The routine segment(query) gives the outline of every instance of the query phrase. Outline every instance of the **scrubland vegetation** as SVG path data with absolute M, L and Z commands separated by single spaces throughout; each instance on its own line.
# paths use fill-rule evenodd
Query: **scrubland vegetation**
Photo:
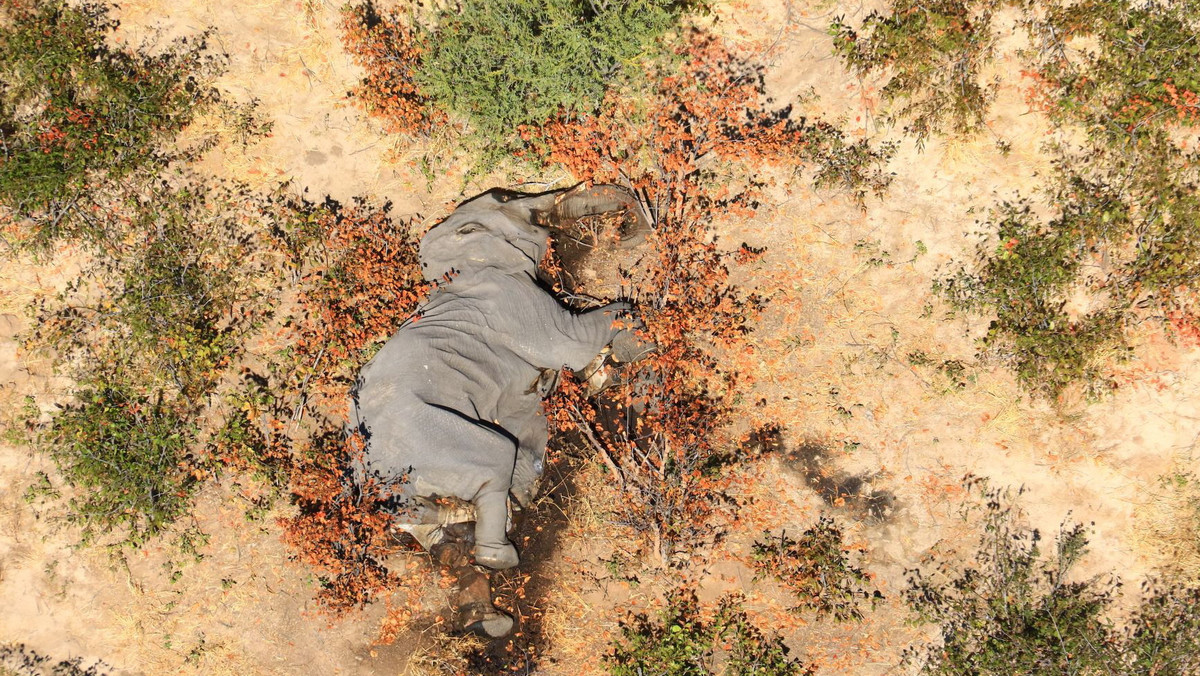
M 384 196 L 366 195 L 348 204 L 312 198 L 286 183 L 269 192 L 203 173 L 198 161 L 217 144 L 248 143 L 270 131 L 270 120 L 215 85 L 226 60 L 207 33 L 156 44 L 122 45 L 110 40 L 115 23 L 104 5 L 6 0 L 0 3 L 0 216 L 7 253 L 49 259 L 68 250 L 86 262 L 60 294 L 37 301 L 23 349 L 46 356 L 74 383 L 69 399 L 28 404 L 8 425 L 9 437 L 43 451 L 58 467 L 28 489 L 29 499 L 70 522 L 85 545 L 109 547 L 115 559 L 167 537 L 182 554 L 201 558 L 208 535 L 186 525 L 199 489 L 226 478 L 236 482 L 251 520 L 281 505 L 287 514 L 271 524 L 317 581 L 316 598 L 329 616 L 343 618 L 371 604 L 387 604 L 381 642 L 405 636 L 420 591 L 436 583 L 437 571 L 391 539 L 388 486 L 348 489 L 344 477 L 361 444 L 343 433 L 346 394 L 358 369 L 417 307 L 426 291 L 415 257 L 423 220 L 394 216 Z M 706 559 L 754 505 L 736 487 L 741 469 L 780 455 L 735 417 L 748 392 L 733 354 L 745 350 L 774 291 L 770 281 L 748 285 L 745 270 L 764 254 L 750 243 L 717 241 L 712 224 L 757 216 L 781 172 L 863 206 L 889 198 L 897 143 L 852 136 L 840 119 L 808 119 L 767 97 L 766 67 L 712 28 L 708 2 L 467 1 L 453 8 L 348 4 L 342 11 L 343 47 L 364 70 L 349 99 L 391 136 L 453 149 L 482 174 L 501 166 L 624 185 L 636 193 L 656 225 L 644 251 L 619 265 L 620 286 L 636 301 L 658 350 L 598 399 L 569 377 L 546 405 L 553 426 L 579 456 L 602 467 L 621 497 L 607 518 L 629 532 L 633 558 L 677 577 L 660 610 L 629 611 L 602 662 L 608 674 L 809 674 L 822 668 L 802 659 L 736 594 L 701 604 L 695 580 Z M 983 75 L 1004 48 L 999 25 L 1023 30 L 1019 51 L 1029 105 L 1055 128 L 1047 142 L 1054 166 L 1035 193 L 1012 195 L 980 210 L 975 257 L 956 261 L 929 282 L 953 312 L 990 317 L 979 360 L 1010 369 L 1031 397 L 1052 400 L 1073 389 L 1101 399 L 1122 385 L 1119 364 L 1133 354 L 1133 337 L 1154 331 L 1193 347 L 1200 336 L 1196 126 L 1200 121 L 1196 3 L 944 1 L 926 5 L 896 0 L 859 23 L 839 18 L 828 25 L 836 56 L 859 76 L 881 78 L 887 121 L 920 143 L 986 137 L 997 85 Z M 793 616 L 841 624 L 860 622 L 891 594 L 936 636 L 909 648 L 904 667 L 920 673 L 1190 674 L 1200 670 L 1200 588 L 1183 574 L 1150 581 L 1127 613 L 1111 613 L 1118 578 L 1071 575 L 1087 549 L 1088 527 L 1066 522 L 1051 546 L 1022 520 L 1019 492 L 968 477 L 963 518 L 979 526 L 977 543 L 932 550 L 899 592 L 876 586 L 862 544 L 848 543 L 837 519 L 822 517 L 801 533 L 762 532 L 747 560 L 757 579 L 780 585 Z M 534 631 L 494 647 L 446 643 L 441 666 L 466 671 L 549 670 Z M 543 265 L 556 290 L 581 307 L 590 301 L 551 256 Z M 186 134 L 205 117 L 227 119 L 224 133 Z M 635 404 L 641 415 L 613 415 Z M 914 351 L 911 366 L 932 363 Z

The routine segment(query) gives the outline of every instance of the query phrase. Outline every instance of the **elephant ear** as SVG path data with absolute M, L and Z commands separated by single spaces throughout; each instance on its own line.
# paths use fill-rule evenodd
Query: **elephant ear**
M 611 184 L 597 184 L 589 187 L 581 183 L 576 187 L 558 194 L 552 206 L 539 216 L 549 225 L 556 227 L 565 227 L 584 217 L 620 211 L 624 212 L 620 241 L 622 248 L 629 248 L 642 242 L 652 228 L 650 221 L 633 191 Z
M 420 241 L 419 256 L 423 276 L 426 281 L 433 282 L 443 282 L 451 275 L 461 271 L 462 263 L 459 259 L 460 252 L 448 236 L 448 231 L 442 229 L 442 225 L 438 225 L 428 232 Z

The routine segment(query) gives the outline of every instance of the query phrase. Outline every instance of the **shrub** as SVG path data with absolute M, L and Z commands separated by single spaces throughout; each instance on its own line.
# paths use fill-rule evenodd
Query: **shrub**
M 986 483 L 972 479 L 967 487 L 982 486 L 982 533 L 971 563 L 958 568 L 944 561 L 934 570 L 911 570 L 904 598 L 922 620 L 939 624 L 942 642 L 913 648 L 906 652 L 906 661 L 928 674 L 1034 674 L 1057 673 L 1094 674 L 1191 674 L 1200 662 L 1196 637 L 1200 619 L 1192 606 L 1200 591 L 1176 585 L 1160 587 L 1152 581 L 1147 584 L 1144 597 L 1123 630 L 1116 629 L 1106 614 L 1119 583 L 1114 579 L 1072 580 L 1072 570 L 1086 552 L 1087 540 L 1082 525 L 1063 526 L 1050 556 L 1042 555 L 1040 533 L 1020 525 L 1010 491 L 987 488 Z
M 873 151 L 865 141 L 848 144 L 840 131 L 826 122 L 791 119 L 789 108 L 768 108 L 762 68 L 733 52 L 718 38 L 693 30 L 675 48 L 675 62 L 652 62 L 648 88 L 637 101 L 611 92 L 597 114 L 583 116 L 563 116 L 541 126 L 522 127 L 521 134 L 544 162 L 561 165 L 582 180 L 625 180 L 645 196 L 655 221 L 715 218 L 725 214 L 744 213 L 757 207 L 763 185 L 755 172 L 763 166 L 812 165 L 820 187 L 848 189 L 859 195 L 886 190 L 892 176 L 882 169 L 893 151 L 890 145 Z M 749 181 L 734 181 L 738 167 L 747 170 Z
M 14 211 L 17 218 L 34 218 L 33 231 L 22 236 L 34 245 L 43 245 L 61 235 L 87 234 L 87 222 L 75 218 L 88 193 L 143 166 L 162 164 L 170 156 L 164 145 L 218 98 L 210 83 L 221 69 L 221 62 L 207 51 L 204 35 L 191 39 L 182 38 L 153 55 L 147 46 L 135 49 L 112 47 L 107 36 L 118 26 L 105 5 L 89 2 L 76 6 L 57 0 L 29 3 L 7 0 L 0 7 L 6 17 L 0 32 L 0 202 Z
M 349 207 L 328 199 L 321 203 L 279 195 L 268 209 L 275 222 L 273 246 L 287 257 L 299 277 L 299 315 L 294 318 L 290 361 L 294 367 L 290 375 L 297 398 L 307 398 L 310 386 L 326 403 L 336 402 L 331 412 L 342 406 L 359 367 L 411 316 L 427 290 L 417 258 L 419 243 L 411 222 L 394 223 L 389 216 L 390 204 L 376 206 L 361 198 Z
M 1102 618 L 1115 586 L 1094 581 L 1074 582 L 1067 576 L 1085 551 L 1086 539 L 1082 525 L 1062 529 L 1053 554 L 1047 561 L 1042 558 L 1039 533 L 1014 525 L 1009 492 L 993 489 L 984 496 L 983 528 L 975 564 L 956 572 L 945 562 L 932 574 L 917 570 L 909 571 L 909 585 L 903 596 L 923 621 L 935 622 L 941 626 L 942 645 L 911 652 L 908 657 L 923 664 L 923 673 L 1087 673 L 1107 661 L 1103 649 L 1108 629 Z
M 282 522 L 285 540 L 297 559 L 314 568 L 323 586 L 316 599 L 337 617 L 398 589 L 404 582 L 383 563 L 395 547 L 390 534 L 397 504 L 394 486 L 385 486 L 375 478 L 354 476 L 361 468 L 362 440 L 356 436 L 346 438 L 344 427 L 349 390 L 361 366 L 413 314 L 427 290 L 417 258 L 417 240 L 412 221 L 393 222 L 389 216 L 390 204 L 376 205 L 362 198 L 347 206 L 328 199 L 321 203 L 279 194 L 264 209 L 274 222 L 272 247 L 286 258 L 296 284 L 298 303 L 284 333 L 284 350 L 276 356 L 276 377 L 268 393 L 249 387 L 250 410 L 267 419 L 269 426 L 282 431 L 281 416 L 296 421 L 311 404 L 318 415 L 290 446 L 285 462 L 288 490 L 299 514 Z M 393 630 L 405 608 L 388 613 Z M 267 438 L 267 449 L 278 447 Z
M 522 125 L 536 125 L 560 114 L 570 115 L 594 113 L 613 81 L 625 76 L 641 76 L 641 61 L 661 55 L 660 37 L 676 28 L 687 11 L 704 8 L 704 3 L 687 0 L 635 0 L 631 2 L 582 2 L 578 0 L 526 0 L 516 3 L 493 0 L 469 0 L 458 7 L 439 12 L 421 37 L 428 47 L 421 55 L 416 77 L 423 91 L 439 108 L 468 119 L 479 140 L 506 148 L 519 147 L 516 131 Z
M 1190 65 L 1200 58 L 1193 7 L 1186 3 L 1164 2 L 1137 3 L 1126 0 L 1087 0 L 1079 2 L 1050 4 L 1043 17 L 1029 17 L 1028 26 L 1035 44 L 1026 54 L 1032 65 L 1026 75 L 1032 80 L 1031 99 L 1058 122 L 1082 124 L 1093 138 L 1109 145 L 1137 144 L 1144 139 L 1153 142 L 1160 131 L 1200 124 L 1200 75 Z M 1095 50 L 1078 48 L 1085 39 L 1096 46 Z
M 1063 213 L 1049 223 L 1043 223 L 1028 202 L 1003 203 L 992 210 L 983 231 L 997 233 L 996 240 L 987 234 L 976 249 L 976 268 L 959 268 L 954 275 L 938 280 L 934 288 L 950 300 L 953 307 L 972 312 L 994 312 L 996 316 L 983 339 L 984 348 L 1004 355 L 1025 387 L 1052 396 L 1074 381 L 1089 383 L 1094 394 L 1106 385 L 1106 362 L 1097 358 L 1097 353 L 1123 349 L 1124 308 L 1102 307 L 1084 316 L 1071 317 L 1066 310 L 1068 298 L 1075 289 L 1078 271 L 1094 252 L 1086 243 L 1098 235 L 1087 226 L 1120 220 L 1123 215 L 1116 211 L 1116 219 L 1108 216 L 1110 203 L 1102 198 Z
M 1082 382 L 1094 395 L 1117 385 L 1112 366 L 1129 354 L 1129 335 L 1148 321 L 1186 341 L 1195 333 L 1199 307 L 1196 279 L 1200 278 L 1200 202 L 1195 189 L 1200 182 L 1195 165 L 1166 144 L 1136 152 L 1136 173 L 1131 175 L 1127 149 L 1095 144 L 1060 159 L 1043 206 L 1026 199 L 1003 203 L 992 209 L 973 263 L 960 265 L 934 286 L 956 307 L 973 312 L 996 314 L 983 343 L 985 348 L 1005 356 L 1029 390 L 1053 395 L 1072 382 Z
M 238 186 L 210 186 L 184 179 L 178 187 L 154 181 L 108 197 L 85 215 L 95 232 L 104 234 L 90 265 L 55 301 L 42 303 L 31 345 L 53 350 L 62 363 L 69 364 L 81 379 L 106 380 L 117 374 L 145 390 L 160 390 L 183 397 L 191 408 L 203 406 L 203 400 L 242 347 L 242 338 L 267 316 L 274 301 L 259 291 L 273 263 L 262 258 L 263 241 L 245 221 L 253 216 L 254 199 Z
M 1200 672 L 1200 609 L 1200 587 L 1189 587 L 1176 583 L 1164 583 L 1150 579 L 1142 587 L 1142 600 L 1128 621 L 1117 639 L 1122 657 L 1121 668 L 1131 676 L 1143 674 L 1180 676 Z
M 84 539 L 122 527 L 126 543 L 138 546 L 187 510 L 194 485 L 213 471 L 211 458 L 199 452 L 198 432 L 202 419 L 220 428 L 223 412 L 209 399 L 224 375 L 241 354 L 248 336 L 267 319 L 275 298 L 263 286 L 272 282 L 274 262 L 261 257 L 262 240 L 247 222 L 254 200 L 238 187 L 208 186 L 180 177 L 180 185 L 130 181 L 124 192 L 98 194 L 96 207 L 82 212 L 95 232 L 106 234 L 91 246 L 95 256 L 59 297 L 42 301 L 37 310 L 37 324 L 26 345 L 46 353 L 79 384 L 78 398 L 56 417 L 41 443 L 58 464 L 66 480 L 88 491 L 69 505 L 70 518 L 84 523 Z
M 617 3 L 570 0 L 526 0 L 516 3 L 491 0 L 472 0 L 438 10 L 423 18 L 395 10 L 382 16 L 370 2 L 347 8 L 343 34 L 351 54 L 368 72 L 362 83 L 351 92 L 371 114 L 381 118 L 388 132 L 427 133 L 452 115 L 466 122 L 477 147 L 485 153 L 485 161 L 494 161 L 522 145 L 516 131 L 521 125 L 537 125 L 562 113 L 569 115 L 595 112 L 606 92 L 618 83 L 642 76 L 642 62 L 665 54 L 664 37 L 677 28 L 687 13 L 706 10 L 705 2 L 689 0 L 640 0 Z
M 290 491 L 299 511 L 296 516 L 281 520 L 284 541 L 294 550 L 296 558 L 317 570 L 322 588 L 317 595 L 318 601 L 336 616 L 364 606 L 380 594 L 399 585 L 400 579 L 383 564 L 392 549 L 391 530 L 396 506 L 392 486 L 384 486 L 371 477 L 360 483 L 350 480 L 351 473 L 362 463 L 362 439 L 356 436 L 347 437 L 342 429 L 333 428 L 319 432 L 293 455 L 295 463 L 291 469 Z
M 738 392 L 738 374 L 721 362 L 720 351 L 738 349 L 764 302 L 759 296 L 736 289 L 729 281 L 731 268 L 762 253 L 748 246 L 724 251 L 710 234 L 709 224 L 717 218 L 754 213 L 765 181 L 756 174 L 763 165 L 786 165 L 820 156 L 830 135 L 811 137 L 812 126 L 790 122 L 785 111 L 766 109 L 760 70 L 733 54 L 715 38 L 695 33 L 678 50 L 678 71 L 651 76 L 652 88 L 643 100 L 633 101 L 609 92 L 599 114 L 559 118 L 541 127 L 525 127 L 521 134 L 546 163 L 557 163 L 584 181 L 628 183 L 643 198 L 656 225 L 648 252 L 630 273 L 648 333 L 660 350 L 636 366 L 624 385 L 606 394 L 608 411 L 635 401 L 645 412 L 635 416 L 598 415 L 597 407 L 566 390 L 551 407 L 560 429 L 585 429 L 629 496 L 618 519 L 652 536 L 655 550 L 664 560 L 720 533 L 715 520 L 732 505 L 724 491 L 728 481 L 721 468 L 735 457 L 722 435 Z M 882 173 L 860 167 L 855 177 L 886 182 Z
M 1057 185 L 1065 203 L 1063 213 L 1086 208 L 1095 224 L 1069 224 L 1089 238 L 1088 246 L 1109 263 L 1098 293 L 1110 295 L 1128 324 L 1151 318 L 1185 339 L 1200 325 L 1200 211 L 1198 157 L 1183 138 L 1200 126 L 1200 108 L 1196 107 L 1200 78 L 1189 64 L 1200 56 L 1197 28 L 1190 6 L 1174 3 L 1141 5 L 1122 0 L 1106 0 L 1057 7 L 1031 28 L 1041 40 L 1036 54 L 1032 94 L 1047 104 L 1047 113 L 1060 124 L 1072 124 L 1086 133 L 1088 143 L 1060 149 Z M 1100 46 L 1096 51 L 1077 48 L 1083 40 Z M 1130 41 L 1129 50 L 1118 46 Z
M 344 437 L 344 407 L 351 378 L 373 350 L 412 314 L 423 289 L 412 232 L 389 221 L 386 208 L 372 208 L 364 199 L 351 208 L 279 195 L 267 200 L 238 186 L 207 185 L 183 175 L 176 186 L 155 180 L 111 197 L 104 208 L 86 212 L 104 238 L 92 246 L 99 256 L 61 297 L 42 306 L 32 345 L 50 351 L 82 384 L 96 383 L 100 403 L 70 407 L 57 418 L 45 444 L 70 482 L 87 487 L 108 502 L 72 502 L 72 516 L 101 531 L 129 523 L 128 543 L 139 545 L 189 509 L 191 494 L 200 481 L 226 469 L 252 474 L 266 483 L 268 495 L 250 498 L 260 511 L 277 489 L 286 486 L 300 513 L 285 523 L 285 538 L 301 559 L 318 570 L 324 587 L 318 599 L 339 615 L 363 604 L 398 583 L 382 564 L 391 518 L 381 507 L 388 497 L 374 482 L 361 487 L 349 479 L 355 451 Z M 297 286 L 296 316 L 276 316 L 289 269 Z M 137 442 L 127 453 L 97 431 L 111 427 Z M 109 510 L 109 495 L 149 495 Z M 108 419 L 137 410 L 147 421 L 112 423 Z M 306 406 L 316 409 L 311 424 L 299 425 Z M 130 482 L 158 480 L 144 491 Z
M 1005 3 L 1000 0 L 938 0 L 934 2 L 914 2 L 910 0 L 891 0 L 888 15 L 872 10 L 856 32 L 839 17 L 830 26 L 835 51 L 860 77 L 875 71 L 888 70 L 889 77 L 881 92 L 885 102 L 902 104 L 888 113 L 889 121 L 907 120 L 906 130 L 922 141 L 931 134 L 946 131 L 961 135 L 976 132 L 983 127 L 984 117 L 995 95 L 997 84 L 980 81 L 980 68 L 992 58 L 996 39 L 992 26 L 992 15 Z
M 432 106 L 417 84 L 415 73 L 422 51 L 421 44 L 406 21 L 406 16 L 397 10 L 382 16 L 370 2 L 344 7 L 342 18 L 343 42 L 355 63 L 366 71 L 364 78 L 348 94 L 370 114 L 381 120 L 387 133 L 420 134 L 429 133 L 435 125 L 445 123 L 445 115 Z
M 847 549 L 843 544 L 841 531 L 832 519 L 823 516 L 817 523 L 802 534 L 799 541 L 787 537 L 786 532 L 774 537 L 764 532 L 764 540 L 754 542 L 752 550 L 752 562 L 759 576 L 771 575 L 784 584 L 801 602 L 794 610 L 812 609 L 823 615 L 831 615 L 839 621 L 863 619 L 859 605 L 860 599 L 871 599 L 873 603 L 883 596 L 877 591 L 873 593 L 866 589 L 871 577 L 850 562 L 850 555 L 857 550 L 861 555 L 862 549 Z
M 58 413 L 45 439 L 46 448 L 65 480 L 77 489 L 70 501 L 69 520 L 82 526 L 84 543 L 94 540 L 95 536 L 121 530 L 123 543 L 137 547 L 156 535 L 187 510 L 197 480 L 192 471 L 189 447 L 195 440 L 196 427 L 188 421 L 178 402 L 138 394 L 125 384 L 87 384 L 76 396 L 77 401 Z
M 812 674 L 815 670 L 788 656 L 789 650 L 778 635 L 766 635 L 752 624 L 735 596 L 723 597 L 711 619 L 703 617 L 695 593 L 685 588 L 669 593 L 665 608 L 653 620 L 645 614 L 636 614 L 621 624 L 621 637 L 612 643 L 612 652 L 604 657 L 608 670 L 613 676 L 640 676 L 647 673 L 662 676 L 795 676 Z
M 1031 104 L 1074 132 L 1048 147 L 1056 158 L 1040 206 L 1022 197 L 993 206 L 974 262 L 962 264 L 936 285 L 959 309 L 996 316 L 983 340 L 985 350 L 1004 358 L 1030 390 L 1054 396 L 1071 383 L 1081 383 L 1093 396 L 1118 384 L 1114 368 L 1128 353 L 1131 332 L 1153 324 L 1188 342 L 1200 334 L 1200 244 L 1199 158 L 1182 140 L 1200 121 L 1200 80 L 1189 64 L 1200 56 L 1194 19 L 1188 3 L 1139 4 L 1124 0 L 1036 3 L 980 0 L 919 5 L 893 1 L 888 16 L 873 12 L 864 23 L 861 36 L 839 20 L 833 26 L 836 51 L 861 74 L 890 69 L 883 97 L 907 101 L 893 116 L 906 118 L 919 140 L 945 127 L 962 134 L 979 129 L 991 100 L 990 87 L 979 83 L 979 67 L 994 54 L 993 14 L 1006 4 L 1016 7 L 1031 41 L 1023 52 Z
M 226 394 L 227 409 L 223 411 L 224 423 L 206 439 L 204 458 L 218 469 L 229 468 L 240 475 L 248 475 L 265 485 L 267 493 L 251 499 L 254 504 L 253 513 L 261 512 L 268 506 L 278 490 L 286 486 L 291 468 L 291 444 L 280 419 L 285 413 L 282 409 L 282 397 L 270 390 L 265 382 L 249 373 L 243 375 L 244 386 Z

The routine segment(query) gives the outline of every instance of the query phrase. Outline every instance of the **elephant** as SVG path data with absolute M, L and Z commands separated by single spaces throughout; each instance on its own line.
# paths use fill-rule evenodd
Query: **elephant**
M 635 242 L 650 228 L 633 195 L 618 186 L 596 185 L 531 195 L 496 188 L 465 202 L 421 238 L 418 255 L 425 279 L 436 285 L 427 300 L 361 370 L 351 394 L 351 423 L 365 439 L 365 471 L 389 480 L 403 479 L 401 495 L 415 511 L 411 520 L 426 524 L 424 545 L 433 552 L 430 533 L 458 519 L 445 518 L 447 502 L 474 508 L 473 562 L 497 571 L 519 564 L 519 555 L 507 536 L 511 495 L 518 508 L 527 508 L 536 495 L 537 479 L 543 473 L 548 432 L 540 404 L 563 366 L 579 371 L 607 350 L 617 362 L 634 361 L 654 348 L 636 334 L 639 324 L 628 303 L 616 302 L 585 312 L 571 311 L 538 282 L 538 265 L 546 253 L 550 228 L 561 228 L 585 216 L 625 210 L 624 242 Z M 484 633 L 506 633 L 511 624 L 497 619 Z

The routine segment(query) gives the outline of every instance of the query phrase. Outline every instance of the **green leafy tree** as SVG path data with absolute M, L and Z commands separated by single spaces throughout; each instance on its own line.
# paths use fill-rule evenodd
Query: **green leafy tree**
M 659 39 L 676 28 L 686 12 L 704 8 L 703 2 L 686 0 L 635 0 L 628 2 L 569 0 L 524 0 L 515 3 L 496 0 L 467 0 L 459 6 L 439 12 L 423 30 L 420 42 L 425 45 L 415 76 L 421 90 L 438 107 L 468 120 L 479 141 L 498 145 L 496 155 L 520 146 L 517 130 L 523 125 L 538 125 L 563 112 L 570 114 L 594 112 L 613 83 L 644 73 L 644 61 L 667 54 Z

